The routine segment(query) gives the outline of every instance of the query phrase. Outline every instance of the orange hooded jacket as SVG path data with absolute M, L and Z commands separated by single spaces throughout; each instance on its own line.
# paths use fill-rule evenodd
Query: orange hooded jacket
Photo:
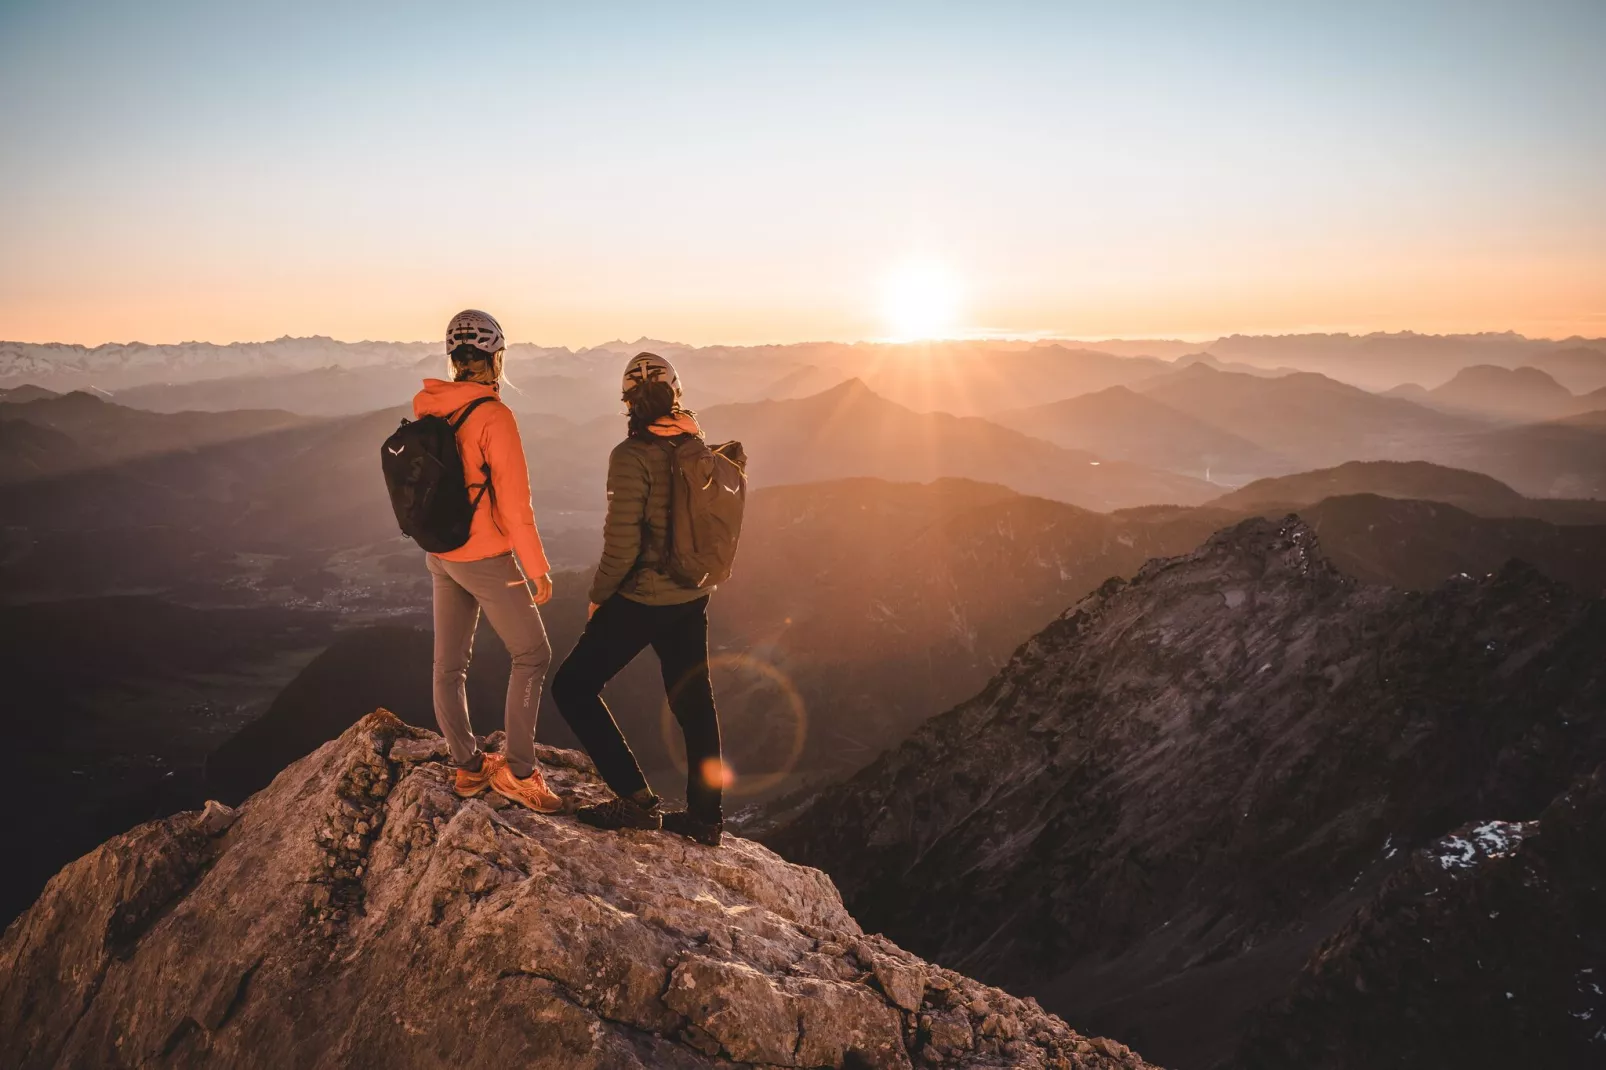
M 483 480 L 483 465 L 489 465 L 491 490 L 480 498 L 467 541 L 456 549 L 435 556 L 452 561 L 474 561 L 513 551 L 526 576 L 533 579 L 551 572 L 533 516 L 527 463 L 514 413 L 499 400 L 496 387 L 487 384 L 426 379 L 413 404 L 415 417 L 433 415 L 450 418 L 475 398 L 490 397 L 492 402 L 478 406 L 457 431 L 457 442 L 463 460 L 465 479 L 472 485 Z

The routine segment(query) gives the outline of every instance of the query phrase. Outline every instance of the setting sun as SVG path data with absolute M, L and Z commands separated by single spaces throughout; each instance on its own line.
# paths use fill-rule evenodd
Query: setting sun
M 954 333 L 959 319 L 960 289 L 957 278 L 948 266 L 938 261 L 921 259 L 905 261 L 887 273 L 883 286 L 882 317 L 891 338 L 897 341 L 914 341 L 950 336 Z

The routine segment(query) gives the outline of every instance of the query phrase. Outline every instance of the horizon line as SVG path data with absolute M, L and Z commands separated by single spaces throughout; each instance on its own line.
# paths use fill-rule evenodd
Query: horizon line
M 1063 334 L 1036 332 L 961 335 L 922 339 L 871 337 L 848 340 L 826 338 L 761 342 L 687 342 L 643 335 L 631 343 L 619 336 L 587 346 L 550 345 L 534 341 L 509 341 L 506 347 L 525 346 L 578 353 L 613 345 L 660 343 L 695 349 L 724 348 L 781 348 L 822 345 L 861 346 L 902 346 L 1007 343 L 1045 345 L 1072 343 L 1087 346 L 1110 342 L 1126 345 L 1148 343 L 1204 346 L 1234 338 L 1409 338 L 1469 339 L 1510 337 L 1532 342 L 1606 344 L 1606 336 L 1592 337 L 1575 333 L 1562 337 L 1527 335 L 1513 329 L 1434 333 L 1412 330 L 1311 329 L 1280 331 L 1242 330 L 1219 334 L 1187 336 L 1125 336 L 1079 337 Z M 295 335 L 287 333 L 270 339 L 238 339 L 225 342 L 197 339 L 148 343 L 138 339 L 94 343 L 0 338 L 0 346 L 48 346 L 90 350 L 137 346 L 159 348 L 201 345 L 223 348 L 306 341 L 324 341 L 346 346 L 373 345 L 445 345 L 444 341 L 421 339 L 343 339 L 321 334 Z

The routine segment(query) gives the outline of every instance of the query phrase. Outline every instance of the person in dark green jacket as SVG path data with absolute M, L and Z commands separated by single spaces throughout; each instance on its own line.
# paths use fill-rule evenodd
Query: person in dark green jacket
M 611 452 L 607 481 L 608 502 L 602 558 L 591 587 L 587 628 L 552 680 L 552 698 L 616 797 L 576 812 L 579 820 L 599 828 L 667 829 L 715 847 L 722 837 L 722 793 L 725 777 L 719 728 L 708 664 L 708 609 L 710 590 L 681 587 L 661 566 L 670 520 L 670 465 L 667 447 L 683 435 L 702 435 L 694 414 L 682 407 L 679 379 L 668 360 L 643 352 L 628 363 L 623 380 L 623 399 L 628 407 L 628 436 Z M 599 692 L 648 645 L 657 654 L 670 707 L 682 729 L 688 762 L 687 808 L 664 811 Z

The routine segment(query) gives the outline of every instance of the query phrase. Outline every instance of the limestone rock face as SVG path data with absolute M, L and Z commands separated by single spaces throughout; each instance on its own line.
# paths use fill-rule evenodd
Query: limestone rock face
M 845 909 L 830 879 L 736 836 L 715 850 L 664 833 L 604 833 L 487 798 L 463 801 L 454 794 L 437 738 L 379 710 L 285 772 L 235 812 L 218 806 L 139 826 L 64 868 L 0 940 L 0 1048 L 14 1066 L 462 1067 L 480 1060 L 534 1068 L 873 1067 L 1146 1067 L 1144 1060 L 1113 1040 L 1084 1038 L 1036 1005 L 919 960 L 882 937 L 865 934 Z M 541 757 L 554 787 L 582 803 L 602 793 L 588 760 L 576 752 L 544 748 Z

